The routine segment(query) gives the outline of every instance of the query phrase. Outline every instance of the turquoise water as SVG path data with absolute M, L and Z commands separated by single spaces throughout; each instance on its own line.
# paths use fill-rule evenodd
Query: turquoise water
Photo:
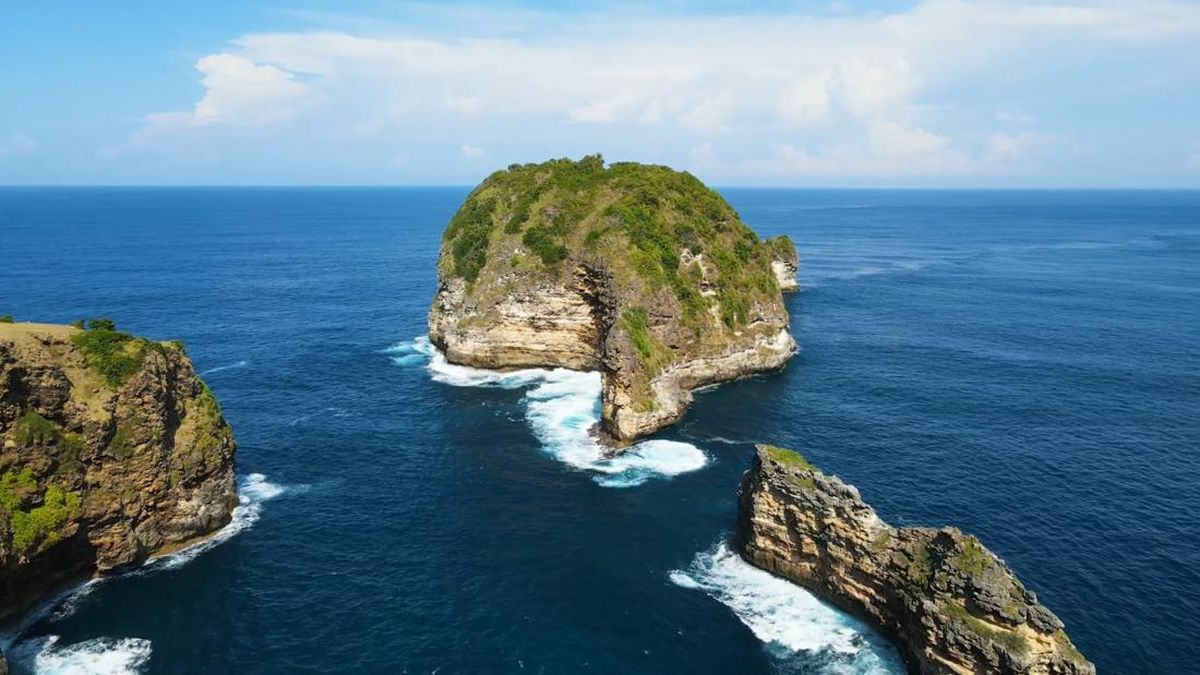
M 1076 643 L 1105 673 L 1189 672 L 1200 659 L 1200 526 L 1200 430 L 1200 192 L 919 192 L 727 190 L 724 194 L 761 235 L 790 234 L 801 250 L 803 291 L 788 299 L 801 352 L 786 371 L 704 392 L 685 421 L 616 463 L 601 460 L 582 432 L 595 416 L 595 376 L 557 370 L 498 375 L 448 366 L 421 339 L 441 230 L 467 190 L 447 189 L 0 189 L 0 313 L 56 323 L 101 314 L 140 334 L 184 340 L 236 430 L 244 506 L 221 542 L 79 590 L 28 627 L 12 649 L 20 667 L 54 673 L 85 665 L 104 672 L 472 672 L 775 673 L 898 672 L 895 653 L 868 630 L 792 586 L 742 564 L 724 545 L 736 516 L 735 490 L 757 440 L 792 445 L 859 488 L 884 517 L 898 524 L 953 524 L 982 536 L 1065 622 Z

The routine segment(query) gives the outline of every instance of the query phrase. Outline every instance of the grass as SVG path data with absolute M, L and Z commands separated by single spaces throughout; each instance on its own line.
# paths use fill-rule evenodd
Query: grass
M 792 469 L 816 472 L 820 474 L 820 469 L 811 463 L 801 454 L 793 450 L 772 445 L 764 445 L 763 447 L 766 451 L 769 459 L 776 463 Z
M 938 603 L 943 612 L 971 631 L 1016 652 L 1024 654 L 1029 652 L 1030 646 L 1026 638 L 1016 631 L 1003 629 L 981 619 L 970 613 L 965 606 L 953 601 L 946 601 Z
M 985 551 L 977 538 L 973 536 L 968 536 L 963 540 L 962 547 L 963 551 L 954 561 L 955 566 L 961 571 L 968 575 L 973 576 L 981 574 L 990 566 L 991 556 Z

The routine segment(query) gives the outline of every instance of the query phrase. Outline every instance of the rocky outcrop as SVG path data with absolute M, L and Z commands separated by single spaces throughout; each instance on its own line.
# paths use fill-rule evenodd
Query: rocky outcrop
M 692 389 L 783 367 L 795 351 L 780 291 L 795 289 L 796 252 L 787 237 L 760 241 L 721 197 L 690 175 L 659 166 L 619 163 L 607 167 L 596 155 L 579 161 L 565 160 L 517 166 L 495 173 L 471 193 L 446 230 L 439 262 L 439 286 L 429 314 L 429 338 L 451 362 L 484 368 L 553 367 L 600 370 L 603 378 L 601 429 L 620 444 L 677 421 L 692 401 Z
M 818 470 L 797 453 L 772 446 L 759 446 L 757 457 L 740 486 L 737 545 L 747 561 L 804 586 L 831 603 L 870 622 L 898 645 L 912 672 L 926 674 L 1095 674 L 1095 668 L 1074 648 L 1058 618 L 1042 605 L 999 558 L 973 537 L 951 528 L 892 527 L 879 518 L 854 487 Z
M 196 374 L 181 344 L 150 342 L 115 330 L 110 322 L 96 321 L 90 330 L 54 325 L 0 323 L 0 622 L 14 618 L 46 594 L 75 579 L 141 562 L 153 555 L 177 549 L 226 525 L 236 504 L 233 437 L 211 393 Z

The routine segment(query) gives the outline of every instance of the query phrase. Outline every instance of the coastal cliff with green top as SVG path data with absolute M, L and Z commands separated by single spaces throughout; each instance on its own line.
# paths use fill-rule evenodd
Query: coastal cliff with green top
M 896 643 L 912 672 L 929 675 L 1094 675 L 1095 667 L 1074 647 L 1062 624 L 996 555 L 975 538 L 954 528 L 895 527 L 882 520 L 853 487 L 825 473 L 793 450 L 760 444 L 753 464 L 744 476 L 739 491 L 739 513 L 736 540 L 741 555 L 751 563 L 800 584 L 827 601 L 866 620 Z
M 763 240 L 745 225 L 726 201 L 692 175 L 665 167 L 630 163 L 605 164 L 598 155 L 577 160 L 563 159 L 511 167 L 493 174 L 473 190 L 446 228 L 438 267 L 439 287 L 429 314 L 429 337 L 451 362 L 484 368 L 561 367 L 602 371 L 602 431 L 621 443 L 674 423 L 685 411 L 696 388 L 782 367 L 795 351 L 781 292 L 795 289 L 796 251 L 787 237 Z
M 93 320 L 90 327 L 0 322 L 0 623 L 13 620 L 47 594 L 74 580 L 147 560 L 149 556 L 177 549 L 226 525 L 236 504 L 233 436 L 212 394 L 198 377 L 180 342 L 155 343 L 117 330 L 111 321 Z

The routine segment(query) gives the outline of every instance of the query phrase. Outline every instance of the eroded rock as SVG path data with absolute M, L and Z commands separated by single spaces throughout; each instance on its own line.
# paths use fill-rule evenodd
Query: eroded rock
M 788 239 L 760 240 L 721 197 L 690 175 L 659 166 L 619 163 L 606 167 L 599 156 L 577 160 L 557 160 L 535 165 L 515 165 L 492 175 L 472 192 L 446 230 L 439 265 L 439 288 L 429 313 L 429 338 L 453 362 L 482 368 L 553 367 L 601 370 L 603 382 L 601 424 L 605 433 L 620 444 L 677 421 L 692 401 L 692 389 L 782 367 L 795 351 L 780 291 L 795 289 L 796 251 Z
M 141 562 L 152 555 L 176 549 L 229 523 L 235 504 L 234 439 L 215 399 L 196 374 L 180 344 L 151 342 L 115 331 L 85 331 L 67 326 L 0 323 L 0 622 L 21 613 L 40 598 L 71 580 Z
M 892 527 L 881 519 L 852 486 L 823 473 L 794 451 L 760 445 L 754 462 L 740 484 L 737 546 L 747 561 L 800 584 L 835 605 L 869 621 L 897 644 L 913 672 L 928 674 L 1021 674 L 1056 675 L 1095 674 L 1095 668 L 1075 649 L 1058 618 L 1042 605 L 999 558 L 977 540 L 953 528 Z

